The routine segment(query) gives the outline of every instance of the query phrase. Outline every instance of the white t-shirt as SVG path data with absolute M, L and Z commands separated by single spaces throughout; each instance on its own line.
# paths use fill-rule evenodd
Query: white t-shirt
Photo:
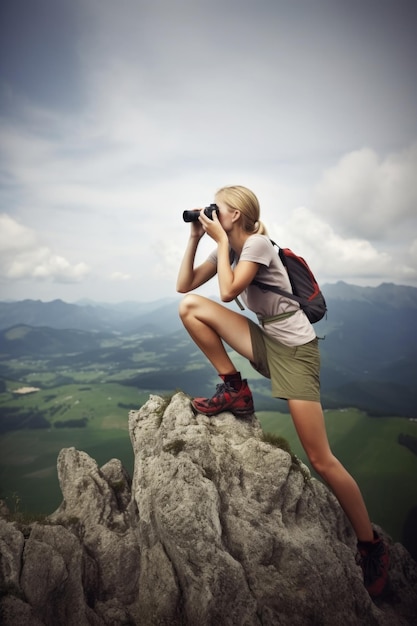
M 261 289 L 254 285 L 249 285 L 240 295 L 247 308 L 254 312 L 259 320 L 295 311 L 294 315 L 264 324 L 264 331 L 270 336 L 287 346 L 298 346 L 307 343 L 316 337 L 313 327 L 297 302 L 273 292 Z M 267 236 L 255 234 L 248 237 L 243 247 L 240 258 L 230 262 L 247 261 L 255 262 L 260 265 L 255 278 L 264 283 L 274 285 L 292 294 L 292 290 L 287 272 L 275 248 Z M 217 265 L 217 249 L 210 254 L 207 260 Z M 233 252 L 230 258 L 233 259 Z

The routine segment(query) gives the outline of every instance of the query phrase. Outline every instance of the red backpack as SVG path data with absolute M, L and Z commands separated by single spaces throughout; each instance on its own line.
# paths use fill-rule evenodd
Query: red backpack
M 271 291 L 298 302 L 312 324 L 317 322 L 323 318 L 327 312 L 327 307 L 325 299 L 315 278 L 310 268 L 305 260 L 301 257 L 297 255 L 289 248 L 281 248 L 271 239 L 271 243 L 278 248 L 278 254 L 284 266 L 287 270 L 293 292 L 292 294 L 273 285 L 269 285 L 256 280 L 251 283 L 262 289 Z

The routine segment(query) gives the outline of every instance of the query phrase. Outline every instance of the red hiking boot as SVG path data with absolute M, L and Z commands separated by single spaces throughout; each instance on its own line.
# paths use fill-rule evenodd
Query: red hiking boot
M 372 598 L 379 596 L 383 591 L 387 583 L 388 578 L 389 558 L 389 552 L 388 547 L 384 542 L 382 538 L 374 531 L 374 540 L 371 542 L 358 542 L 358 563 L 361 567 L 363 572 L 365 587 Z
M 243 380 L 239 390 L 235 390 L 228 381 L 217 385 L 215 394 L 211 399 L 205 398 L 194 398 L 191 402 L 193 409 L 197 412 L 209 416 L 213 416 L 225 411 L 230 411 L 237 417 L 248 417 L 254 413 L 254 407 L 252 394 L 247 383 L 247 380 Z

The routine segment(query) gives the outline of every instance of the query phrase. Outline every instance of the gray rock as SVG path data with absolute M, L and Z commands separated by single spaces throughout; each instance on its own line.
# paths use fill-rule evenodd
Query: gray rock
M 311 477 L 308 468 L 284 450 L 264 442 L 257 418 L 243 421 L 226 412 L 214 418 L 193 415 L 187 396 L 179 392 L 169 401 L 154 395 L 140 410 L 129 414 L 129 429 L 135 456 L 133 483 L 118 460 L 114 459 L 101 468 L 86 454 L 72 448 L 61 450 L 58 459 L 58 475 L 63 496 L 61 507 L 43 524 L 34 524 L 27 530 L 10 521 L 0 520 L 0 573 L 3 596 L 0 602 L 0 622 L 9 625 L 164 625 L 181 626 L 236 625 L 242 626 L 357 625 L 405 626 L 414 624 L 417 611 L 417 564 L 400 544 L 391 544 L 390 588 L 380 601 L 373 603 L 364 589 L 360 570 L 355 562 L 356 541 L 345 515 L 329 489 Z

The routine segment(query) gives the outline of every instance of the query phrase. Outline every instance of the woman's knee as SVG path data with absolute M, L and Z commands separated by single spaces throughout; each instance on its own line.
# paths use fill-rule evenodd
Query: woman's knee
M 181 319 L 188 317 L 192 312 L 197 310 L 199 306 L 203 303 L 201 301 L 205 299 L 195 294 L 186 294 L 181 301 L 179 305 L 179 315 Z

